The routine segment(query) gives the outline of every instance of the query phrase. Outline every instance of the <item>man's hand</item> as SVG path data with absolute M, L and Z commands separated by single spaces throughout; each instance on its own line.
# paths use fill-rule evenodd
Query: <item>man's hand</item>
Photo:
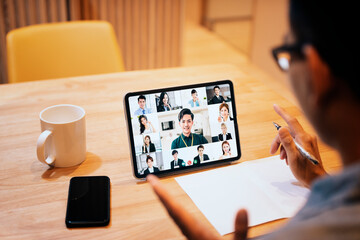
M 316 137 L 306 133 L 296 118 L 295 118 L 290 115 L 283 109 L 277 105 L 274 105 L 274 110 L 284 119 L 288 126 L 280 128 L 278 132 L 271 145 L 270 153 L 275 154 L 280 147 L 280 158 L 286 161 L 295 177 L 305 186 L 309 188 L 312 182 L 317 178 L 327 173 L 326 172 L 323 167 L 320 156 L 318 148 L 317 141 Z M 307 151 L 315 156 L 319 161 L 319 165 L 314 165 L 299 152 L 295 146 L 294 139 Z
M 193 240 L 205 240 L 220 239 L 220 235 L 219 235 L 208 230 L 207 227 L 202 224 L 196 219 L 168 193 L 164 187 L 160 182 L 156 176 L 150 174 L 147 176 L 147 180 L 152 186 L 154 191 L 157 195 L 163 204 L 166 208 L 169 214 L 173 219 L 187 238 Z M 246 239 L 248 227 L 247 212 L 243 209 L 238 211 L 235 222 L 235 233 L 234 240 L 241 240 Z

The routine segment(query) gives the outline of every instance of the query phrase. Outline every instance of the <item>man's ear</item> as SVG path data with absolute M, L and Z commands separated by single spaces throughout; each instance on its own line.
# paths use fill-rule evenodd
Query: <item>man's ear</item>
M 335 89 L 336 88 L 334 79 L 331 73 L 328 65 L 323 60 L 316 49 L 311 45 L 306 45 L 303 50 L 305 56 L 307 61 L 310 72 L 311 79 L 309 84 L 312 84 L 311 88 L 313 96 L 314 104 L 323 106 L 328 104 L 332 97 Z

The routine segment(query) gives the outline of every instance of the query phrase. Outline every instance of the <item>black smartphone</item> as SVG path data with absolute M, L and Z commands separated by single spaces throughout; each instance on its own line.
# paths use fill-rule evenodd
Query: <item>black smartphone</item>
M 70 181 L 66 217 L 65 221 L 68 228 L 85 227 L 105 226 L 109 224 L 110 218 L 110 179 L 106 176 L 86 176 L 82 177 L 73 177 Z

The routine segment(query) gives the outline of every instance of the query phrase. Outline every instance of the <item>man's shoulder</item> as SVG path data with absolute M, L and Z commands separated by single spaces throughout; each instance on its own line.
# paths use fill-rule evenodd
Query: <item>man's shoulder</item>
M 178 147 L 180 139 L 180 136 L 179 136 L 173 140 L 171 145 L 171 149 L 179 148 Z
M 140 114 L 140 110 L 141 110 L 139 107 L 138 109 L 134 111 L 134 112 L 135 115 L 139 115 Z

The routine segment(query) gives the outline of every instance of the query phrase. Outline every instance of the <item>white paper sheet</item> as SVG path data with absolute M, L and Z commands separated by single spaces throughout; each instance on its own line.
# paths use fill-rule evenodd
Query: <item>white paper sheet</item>
M 247 209 L 249 217 L 249 225 L 252 226 L 277 219 L 291 217 L 302 207 L 306 200 L 309 193 L 308 189 L 300 185 L 285 162 L 280 160 L 278 155 L 267 158 L 245 162 L 236 165 L 180 177 L 175 178 L 178 183 L 184 190 L 219 233 L 223 235 L 234 232 L 234 222 L 237 211 L 241 208 Z

